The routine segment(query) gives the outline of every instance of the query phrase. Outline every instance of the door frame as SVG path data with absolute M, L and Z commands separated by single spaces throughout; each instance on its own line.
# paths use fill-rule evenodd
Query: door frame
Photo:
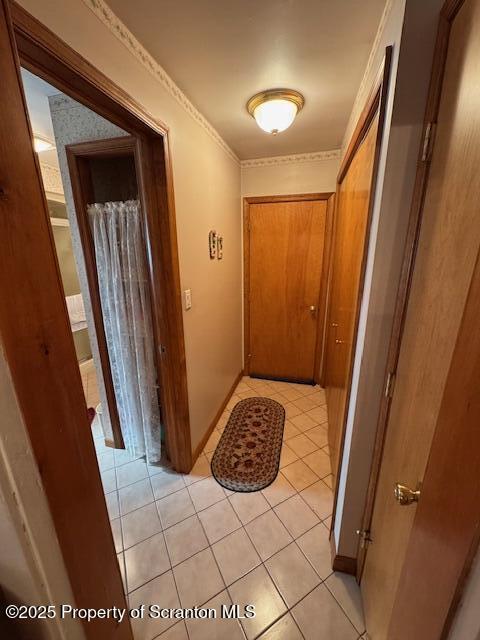
M 9 89 L 4 94 L 5 116 L 12 126 L 1 128 L 2 164 L 1 159 L 0 218 L 6 246 L 1 253 L 0 290 L 10 304 L 0 306 L 0 332 L 3 352 L 43 486 L 77 607 L 126 606 L 123 588 L 86 409 L 81 379 L 73 342 L 38 160 L 25 134 L 12 141 L 10 130 L 31 132 L 19 68 L 20 64 L 136 137 L 142 148 L 142 169 L 154 188 L 148 192 L 148 208 L 152 213 L 149 261 L 156 282 L 155 299 L 162 335 L 161 371 L 165 402 L 164 415 L 173 436 L 172 461 L 178 470 L 190 471 L 191 454 L 185 358 L 172 174 L 167 128 L 149 115 L 139 104 L 22 8 L 9 0 L 0 0 L 0 26 L 1 32 L 0 62 Z M 86 637 L 131 640 L 133 634 L 127 618 L 121 626 L 111 619 L 84 624 Z M 16 145 L 17 162 L 10 162 L 12 142 Z
M 427 188 L 437 120 L 440 104 L 451 25 L 464 0 L 446 0 L 439 14 L 439 21 L 421 140 L 417 164 L 417 168 L 411 205 L 402 267 L 394 314 L 383 388 L 388 391 L 383 394 L 379 412 L 371 468 L 364 513 L 361 526 L 362 538 L 368 540 L 370 533 L 376 496 L 388 426 L 396 373 L 398 365 L 408 306 L 423 213 L 424 200 Z M 361 581 L 368 551 L 368 544 L 359 539 L 356 571 L 357 581 Z
M 244 374 L 248 376 L 250 372 L 250 277 L 250 204 L 270 204 L 286 202 L 327 201 L 325 232 L 324 255 L 320 288 L 320 297 L 318 305 L 316 342 L 314 364 L 314 381 L 319 384 L 323 379 L 324 339 L 328 282 L 329 276 L 333 222 L 334 192 L 260 196 L 243 197 L 243 285 L 244 319 Z
M 337 196 L 335 200 L 335 210 L 339 205 L 338 195 L 341 184 L 356 153 L 369 129 L 372 122 L 378 112 L 379 118 L 374 163 L 372 173 L 371 192 L 365 236 L 365 243 L 362 261 L 352 342 L 352 356 L 348 376 L 344 418 L 340 427 L 342 432 L 340 441 L 337 473 L 335 478 L 333 512 L 330 534 L 331 540 L 333 564 L 334 569 L 350 573 L 356 573 L 351 559 L 337 555 L 334 543 L 333 531 L 338 500 L 339 481 L 344 451 L 346 430 L 351 392 L 351 388 L 360 313 L 365 281 L 365 270 L 369 247 L 369 240 L 380 154 L 383 136 L 386 106 L 388 94 L 393 47 L 388 45 L 385 50 L 385 55 L 352 135 L 337 177 Z M 329 303 L 327 314 L 327 331 L 331 321 L 331 299 Z M 334 245 L 332 246 L 330 285 L 333 277 L 334 259 L 333 253 Z M 325 362 L 325 378 L 328 378 L 328 362 Z
M 147 215 L 151 232 L 146 238 L 148 245 L 150 278 L 153 284 L 153 301 L 157 314 L 157 327 L 161 338 L 159 359 L 162 384 L 162 417 L 168 437 L 168 450 L 173 467 L 178 471 L 188 473 L 193 465 L 191 447 L 185 351 L 173 184 L 168 128 L 152 116 L 132 98 L 15 2 L 10 0 L 11 15 L 20 64 L 27 69 L 134 136 L 141 151 L 141 190 L 145 191 Z
M 113 442 L 107 440 L 106 445 L 124 448 L 119 416 L 105 332 L 97 271 L 97 264 L 92 234 L 86 206 L 93 201 L 87 194 L 91 189 L 90 180 L 84 169 L 83 163 L 89 158 L 131 156 L 134 160 L 138 192 L 142 207 L 142 225 L 144 233 L 145 251 L 150 298 L 153 302 L 155 284 L 148 260 L 148 249 L 147 245 L 148 231 L 151 224 L 149 220 L 151 213 L 147 207 L 145 189 L 152 189 L 152 185 L 145 181 L 142 171 L 142 151 L 138 140 L 132 135 L 66 145 L 66 153 L 73 195 L 75 212 L 85 264 L 88 287 L 97 341 L 113 434 Z M 154 358 L 156 368 L 160 405 L 163 406 L 161 375 L 160 349 L 161 341 L 161 328 L 152 303 L 152 312 L 153 342 L 155 351 Z M 165 429 L 165 446 L 168 456 L 170 448 L 169 429 Z

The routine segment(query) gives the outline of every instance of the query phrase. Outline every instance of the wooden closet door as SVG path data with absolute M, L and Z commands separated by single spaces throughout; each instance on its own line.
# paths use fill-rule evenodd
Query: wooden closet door
M 355 346 L 354 342 L 359 304 L 359 299 L 371 194 L 371 189 L 376 147 L 379 117 L 378 111 L 355 154 L 346 173 L 337 190 L 337 201 L 332 280 L 327 345 L 327 401 L 329 429 L 329 444 L 331 452 L 332 472 L 336 476 L 339 460 L 350 381 L 350 375 Z
M 327 200 L 250 204 L 249 255 L 249 305 L 250 347 L 249 368 L 250 374 L 255 376 L 307 382 L 313 382 L 316 350 L 319 298 L 322 274 L 326 222 Z
M 421 224 L 392 401 L 377 486 L 370 535 L 374 542 L 367 547 L 366 560 L 361 584 L 368 631 L 375 640 L 397 640 L 405 638 L 433 640 L 444 636 L 441 631 L 452 596 L 452 572 L 457 571 L 456 581 L 463 570 L 458 557 L 470 534 L 478 535 L 478 494 L 471 494 L 477 485 L 478 466 L 471 466 L 465 449 L 475 445 L 479 427 L 478 420 L 471 422 L 478 408 L 478 381 L 473 395 L 465 368 L 463 384 L 459 385 L 455 373 L 460 368 L 456 348 L 463 354 L 460 366 L 471 367 L 478 343 L 477 282 L 476 262 L 480 259 L 479 179 L 480 149 L 480 87 L 478 79 L 480 52 L 480 0 L 467 0 L 452 14 L 452 18 L 432 159 L 424 199 Z M 419 502 L 401 506 L 394 494 L 396 482 L 414 489 L 422 484 Z M 437 429 L 441 429 L 443 444 L 431 450 Z M 453 413 L 455 403 L 465 411 Z

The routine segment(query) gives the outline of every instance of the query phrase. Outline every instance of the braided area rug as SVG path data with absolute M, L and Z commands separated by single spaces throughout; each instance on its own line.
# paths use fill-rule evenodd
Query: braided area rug
M 240 492 L 249 492 L 261 490 L 273 482 L 278 474 L 285 418 L 285 410 L 281 404 L 271 399 L 262 397 L 253 397 L 242 400 L 235 405 L 211 461 L 211 468 L 214 477 L 222 486 L 230 490 Z

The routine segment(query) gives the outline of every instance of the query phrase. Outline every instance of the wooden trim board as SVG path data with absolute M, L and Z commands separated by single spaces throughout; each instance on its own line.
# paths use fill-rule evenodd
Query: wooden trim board
M 354 356 L 358 332 L 358 325 L 365 280 L 365 270 L 369 247 L 369 240 L 372 214 L 375 198 L 375 190 L 380 152 L 382 142 L 392 56 L 392 46 L 387 46 L 385 52 L 385 56 L 377 74 L 376 78 L 361 114 L 347 149 L 346 155 L 340 169 L 337 180 L 338 185 L 342 183 L 355 154 L 369 129 L 370 125 L 377 113 L 379 114 L 379 119 L 375 153 L 372 175 L 367 225 L 365 232 L 365 243 L 360 274 L 353 335 L 351 347 L 353 352 L 350 362 L 350 368 L 348 376 L 344 415 L 343 422 L 340 426 L 342 432 L 339 449 L 338 468 L 335 476 L 334 501 L 332 519 L 332 529 L 334 525 L 338 500 L 339 479 L 344 450 L 346 426 L 350 399 L 353 370 L 355 360 Z M 331 307 L 328 309 L 328 323 L 331 323 L 330 317 Z M 334 206 L 338 207 L 338 195 Z
M 355 576 L 357 569 L 357 559 L 355 558 L 339 555 L 337 554 L 333 532 L 331 532 L 330 538 L 330 542 L 332 565 L 332 570 Z

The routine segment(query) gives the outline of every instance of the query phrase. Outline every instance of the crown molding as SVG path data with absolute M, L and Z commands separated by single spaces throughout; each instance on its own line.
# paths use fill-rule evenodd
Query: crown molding
M 365 98 L 366 85 L 373 67 L 374 60 L 379 48 L 381 39 L 388 19 L 393 8 L 394 0 L 387 0 L 376 33 L 362 79 L 353 104 L 351 114 L 345 132 L 344 138 L 342 144 L 342 151 L 344 151 L 349 143 L 350 137 L 356 122 L 360 109 Z
M 239 158 L 216 130 L 192 103 L 163 68 L 143 46 L 103 0 L 82 0 L 85 4 L 109 30 L 160 83 L 164 88 L 185 110 L 233 160 L 239 163 Z
M 334 150 L 322 151 L 309 153 L 280 156 L 267 157 L 254 159 L 244 160 L 240 162 L 242 168 L 262 167 L 279 165 L 303 163 L 336 159 L 341 157 L 341 149 L 336 149 Z
M 60 170 L 59 168 L 53 165 L 48 164 L 44 162 L 40 162 L 40 167 L 45 191 L 61 195 L 64 193 Z

